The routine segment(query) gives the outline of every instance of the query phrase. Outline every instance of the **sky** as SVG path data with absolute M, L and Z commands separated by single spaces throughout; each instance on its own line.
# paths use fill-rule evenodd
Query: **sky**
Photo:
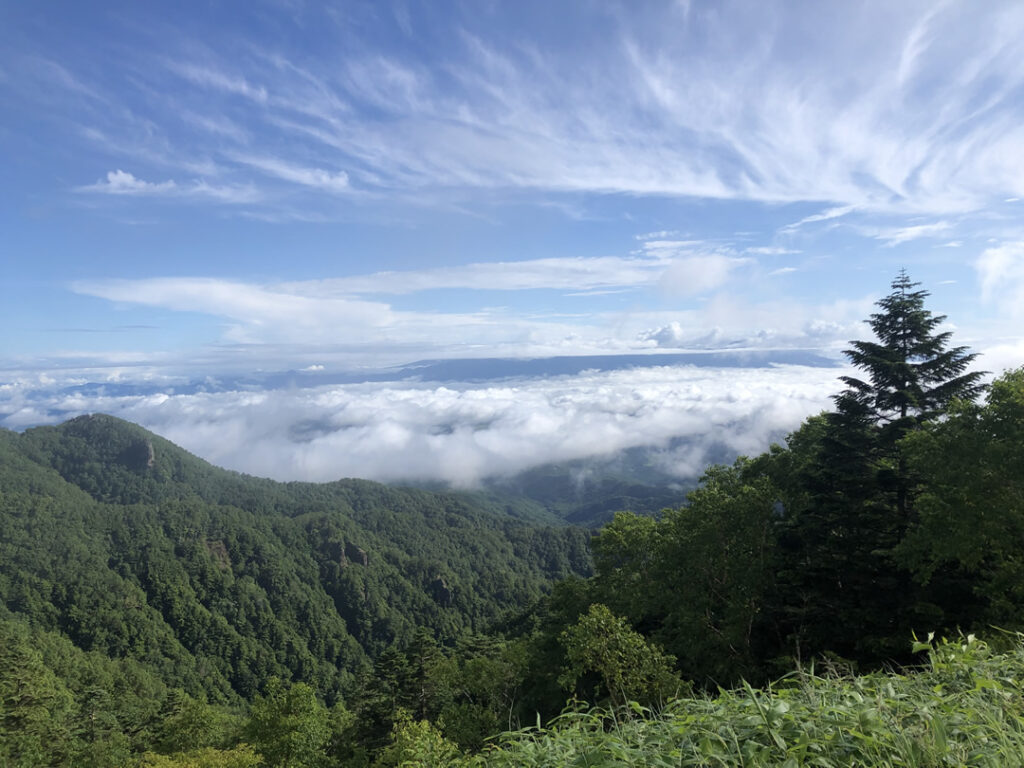
M 442 479 L 467 486 L 488 475 L 651 445 L 679 475 L 694 471 L 712 440 L 752 453 L 830 403 L 849 340 L 871 335 L 863 322 L 901 268 L 931 293 L 928 304 L 993 373 L 1024 363 L 1024 10 L 1020 2 L 682 2 L 304 2 L 0 2 L 0 426 L 19 430 L 98 410 L 129 418 L 226 467 L 285 479 Z M 593 357 L 595 367 L 566 373 L 556 364 L 506 376 L 491 359 Z M 480 359 L 475 375 L 425 381 L 409 366 L 422 360 Z M 722 367 L 714 350 L 758 350 L 758 364 Z M 678 364 L 659 353 L 707 352 L 704 364 Z M 836 366 L 794 362 L 787 349 L 830 358 Z M 690 441 L 682 453 L 667 448 L 674 436 Z

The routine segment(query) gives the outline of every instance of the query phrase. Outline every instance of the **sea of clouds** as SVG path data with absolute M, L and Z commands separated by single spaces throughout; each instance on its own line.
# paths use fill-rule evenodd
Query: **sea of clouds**
M 329 481 L 346 476 L 385 481 L 441 480 L 457 487 L 472 487 L 487 477 L 506 476 L 546 463 L 609 458 L 626 449 L 648 447 L 664 472 L 685 479 L 699 475 L 710 455 L 758 453 L 812 414 L 830 406 L 842 368 L 780 364 L 748 368 L 677 365 L 478 382 L 376 382 L 180 393 L 158 387 L 122 394 L 117 387 L 67 387 L 55 381 L 17 380 L 0 386 L 0 426 L 15 429 L 61 421 L 83 413 L 104 412 L 142 425 L 218 466 L 281 480 Z

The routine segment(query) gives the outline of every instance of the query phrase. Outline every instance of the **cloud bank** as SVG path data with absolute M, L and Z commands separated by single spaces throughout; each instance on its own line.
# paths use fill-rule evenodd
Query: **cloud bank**
M 796 366 L 721 369 L 680 366 L 648 368 L 483 384 L 360 384 L 295 390 L 118 396 L 54 389 L 43 393 L 37 383 L 9 384 L 0 388 L 1 424 L 10 428 L 60 421 L 82 413 L 104 412 L 137 422 L 219 466 L 282 480 L 326 481 L 350 476 L 386 481 L 441 480 L 465 488 L 486 477 L 508 475 L 545 463 L 611 456 L 638 445 L 652 448 L 665 470 L 684 479 L 699 476 L 710 452 L 757 453 L 810 414 L 829 406 L 829 396 L 837 387 L 837 369 Z

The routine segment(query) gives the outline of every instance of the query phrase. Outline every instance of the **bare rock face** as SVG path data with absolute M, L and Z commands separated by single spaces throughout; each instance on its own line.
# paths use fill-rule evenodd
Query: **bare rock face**
M 129 444 L 121 453 L 118 459 L 123 465 L 135 472 L 144 472 L 154 467 L 156 462 L 154 447 L 151 440 L 147 438 L 141 438 Z
M 366 551 L 352 543 L 347 543 L 345 547 L 344 553 L 350 561 L 366 566 L 368 565 L 368 555 Z
M 336 563 L 343 568 L 347 566 L 348 562 L 345 552 L 345 542 L 340 540 L 331 540 L 322 545 L 322 550 L 328 559 Z
M 431 596 L 437 603 L 443 607 L 451 607 L 454 596 L 453 590 L 448 587 L 444 578 L 439 576 L 429 584 L 428 589 Z

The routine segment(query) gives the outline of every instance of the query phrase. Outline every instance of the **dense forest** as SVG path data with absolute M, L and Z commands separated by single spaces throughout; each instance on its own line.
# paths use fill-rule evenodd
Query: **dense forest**
M 0 766 L 732 765 L 1019 764 L 1024 762 L 1024 648 L 1017 633 L 1024 625 L 1024 369 L 1003 372 L 989 385 L 925 303 L 927 294 L 901 272 L 869 321 L 875 339 L 852 342 L 846 356 L 861 375 L 845 377 L 833 409 L 814 416 L 766 453 L 711 467 L 683 504 L 652 516 L 622 511 L 597 532 L 517 517 L 494 498 L 391 488 L 359 480 L 325 484 L 277 483 L 219 470 L 136 426 L 102 415 L 0 436 Z

